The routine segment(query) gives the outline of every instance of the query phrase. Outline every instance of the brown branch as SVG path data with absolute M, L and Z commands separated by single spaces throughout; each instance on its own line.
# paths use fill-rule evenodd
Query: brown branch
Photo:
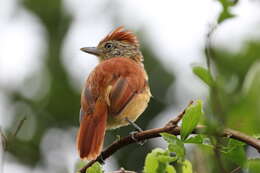
M 247 135 L 241 132 L 231 129 L 224 129 L 224 130 L 223 134 L 227 137 L 229 137 L 243 142 L 253 147 L 254 148 L 260 153 L 260 140 L 253 137 Z
M 80 171 L 80 173 L 85 173 L 87 168 L 88 168 L 93 164 L 96 162 L 100 162 L 101 163 L 106 159 L 112 155 L 117 151 L 122 148 L 130 144 L 135 143 L 149 139 L 153 138 L 160 137 L 160 133 L 167 132 L 165 133 L 170 133 L 174 135 L 180 135 L 180 131 L 181 129 L 177 124 L 181 119 L 180 117 L 184 116 L 185 111 L 184 111 L 178 115 L 175 119 L 170 121 L 171 122 L 176 122 L 176 124 L 168 123 L 165 127 L 160 128 L 156 128 L 140 132 L 135 134 L 134 139 L 133 139 L 131 135 L 125 137 L 112 143 L 109 147 L 104 150 L 98 158 L 87 163 Z M 243 142 L 253 147 L 258 150 L 259 153 L 260 151 L 260 140 L 258 140 L 252 137 L 240 132 L 230 129 L 225 129 L 221 135 L 219 136 L 232 138 Z M 199 125 L 201 126 L 197 126 L 193 132 L 193 134 L 197 134 L 202 133 L 202 131 L 206 129 L 206 128 L 207 127 Z

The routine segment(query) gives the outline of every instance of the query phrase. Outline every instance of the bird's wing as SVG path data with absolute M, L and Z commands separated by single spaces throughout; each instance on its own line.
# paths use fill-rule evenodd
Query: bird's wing
M 139 81 L 133 81 L 132 78 L 128 77 L 119 77 L 109 91 L 109 114 L 114 115 L 118 115 L 131 100 L 137 93 L 141 91 L 140 85 L 135 83 Z
M 80 123 L 81 121 L 82 120 L 84 115 L 89 115 L 93 114 L 95 107 L 96 100 L 94 96 L 91 91 L 90 91 L 88 87 L 85 87 L 81 94 L 81 107 L 79 117 Z

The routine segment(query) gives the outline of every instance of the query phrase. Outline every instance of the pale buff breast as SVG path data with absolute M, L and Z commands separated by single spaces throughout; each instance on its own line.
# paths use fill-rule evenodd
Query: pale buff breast
M 114 129 L 119 127 L 128 125 L 129 124 L 126 120 L 126 118 L 133 122 L 143 113 L 147 106 L 151 96 L 150 90 L 148 86 L 140 93 L 136 94 L 121 112 L 120 114 L 112 117 L 113 116 L 109 116 L 108 119 L 106 128 L 109 129 Z

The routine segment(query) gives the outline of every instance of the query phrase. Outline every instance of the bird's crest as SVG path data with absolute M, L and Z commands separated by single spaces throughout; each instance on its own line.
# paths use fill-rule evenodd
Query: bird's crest
M 113 40 L 120 41 L 129 42 L 127 43 L 133 44 L 137 46 L 139 46 L 139 42 L 137 38 L 131 31 L 125 30 L 123 26 L 121 26 L 117 28 L 111 32 L 102 40 L 101 40 L 99 44 L 101 44 L 107 41 Z

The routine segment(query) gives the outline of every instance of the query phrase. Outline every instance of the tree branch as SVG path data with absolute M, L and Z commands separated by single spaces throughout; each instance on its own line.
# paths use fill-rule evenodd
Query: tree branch
M 113 142 L 110 146 L 105 149 L 98 158 L 87 163 L 80 171 L 80 173 L 85 173 L 88 167 L 89 168 L 90 167 L 96 162 L 102 163 L 103 161 L 112 155 L 117 151 L 122 148 L 130 144 L 135 143 L 149 139 L 153 138 L 160 137 L 160 133 L 167 132 L 165 133 L 170 133 L 174 135 L 180 135 L 180 132 L 181 128 L 177 125 L 178 123 L 182 118 L 185 113 L 185 110 L 179 114 L 176 118 L 167 123 L 165 127 L 159 128 L 150 129 L 148 130 L 136 133 L 134 137 L 136 139 L 133 139 L 131 135 L 125 137 Z M 235 130 L 229 129 L 225 129 L 220 136 L 225 137 L 232 138 L 243 142 L 253 147 L 258 150 L 259 154 L 260 152 L 260 140 L 256 139 L 241 132 Z M 206 127 L 201 125 L 199 125 L 194 129 L 193 134 L 198 134 L 202 133 L 202 131 L 206 129 Z

